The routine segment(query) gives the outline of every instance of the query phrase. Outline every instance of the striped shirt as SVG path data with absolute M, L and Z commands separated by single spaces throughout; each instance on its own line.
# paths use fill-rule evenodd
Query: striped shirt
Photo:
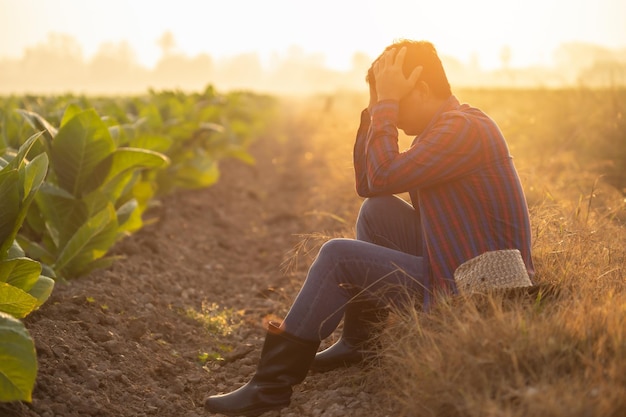
M 422 133 L 416 137 L 408 150 L 399 152 L 397 122 L 399 104 L 395 101 L 383 101 L 373 106 L 371 117 L 367 110 L 363 111 L 354 149 L 354 163 L 357 193 L 363 197 L 409 192 L 413 205 L 420 214 L 424 245 L 425 275 L 431 291 L 456 292 L 453 273 L 460 264 L 487 251 L 507 249 L 519 249 L 530 276 L 534 275 L 531 253 L 531 231 L 527 205 L 521 184 L 504 138 L 495 122 L 480 110 L 461 103 L 452 95 L 442 106 Z

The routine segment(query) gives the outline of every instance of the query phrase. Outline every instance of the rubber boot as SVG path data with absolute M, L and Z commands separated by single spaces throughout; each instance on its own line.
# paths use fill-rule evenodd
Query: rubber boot
M 206 410 L 230 416 L 257 416 L 268 411 L 282 408 L 289 405 L 292 393 L 292 386 L 302 382 L 308 371 L 320 343 L 319 341 L 307 341 L 286 333 L 278 328 L 276 324 L 270 323 L 256 373 L 248 383 L 236 390 L 227 394 L 211 396 L 206 399 L 204 405 Z
M 375 308 L 372 303 L 359 301 L 348 304 L 344 316 L 344 325 L 342 334 L 339 340 L 329 348 L 317 353 L 311 366 L 311 370 L 315 372 L 326 372 L 337 368 L 346 367 L 364 362 L 373 356 L 373 342 L 381 324 L 387 317 L 389 312 L 385 309 Z

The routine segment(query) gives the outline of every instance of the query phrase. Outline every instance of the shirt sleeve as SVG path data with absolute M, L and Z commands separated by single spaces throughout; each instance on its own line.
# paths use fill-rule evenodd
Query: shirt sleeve
M 365 151 L 367 138 L 370 127 L 370 115 L 367 109 L 364 109 L 361 113 L 360 125 L 359 126 L 356 137 L 353 154 L 353 162 L 355 173 L 355 178 L 356 190 L 358 194 L 363 197 L 367 197 L 369 194 L 366 166 L 366 155 Z
M 397 120 L 398 116 L 398 103 L 394 101 L 387 101 L 376 104 L 372 109 L 371 123 L 366 136 L 364 145 L 365 173 L 361 173 L 367 185 L 359 184 L 360 195 L 369 196 L 388 194 L 395 194 L 433 185 L 460 177 L 480 167 L 482 161 L 480 152 L 481 140 L 469 117 L 461 112 L 451 111 L 442 114 L 427 131 L 417 138 L 408 150 L 400 152 L 398 146 Z

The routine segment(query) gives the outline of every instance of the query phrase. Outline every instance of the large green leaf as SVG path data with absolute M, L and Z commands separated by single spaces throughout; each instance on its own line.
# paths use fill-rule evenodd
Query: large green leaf
M 79 271 L 90 262 L 105 255 L 115 242 L 117 235 L 117 219 L 115 209 L 111 203 L 106 208 L 92 217 L 80 227 L 61 250 L 53 267 L 57 272 L 62 271 L 67 267 L 72 271 Z
M 0 282 L 0 312 L 4 312 L 18 318 L 24 318 L 34 310 L 37 306 L 37 299 L 23 290 L 4 282 Z
M 76 197 L 80 197 L 99 186 L 97 182 L 93 181 L 94 171 L 97 165 L 110 155 L 115 149 L 115 145 L 106 126 L 94 110 L 87 110 L 76 115 L 61 127 L 52 144 L 51 157 L 52 167 L 57 177 L 58 185 Z
M 23 257 L 0 261 L 0 282 L 5 282 L 25 291 L 29 291 L 37 281 L 38 278 L 41 272 L 41 267 L 40 263 L 29 258 Z
M 141 169 L 156 169 L 166 166 L 169 162 L 168 158 L 164 155 L 160 153 L 144 149 L 124 147 L 117 149 L 113 152 L 95 168 L 91 179 L 94 183 L 94 186 L 88 188 L 94 189 L 101 185 L 105 185 L 130 171 Z
M 116 177 L 130 170 L 141 169 L 155 169 L 163 167 L 169 163 L 169 159 L 164 155 L 154 151 L 143 149 L 126 147 L 128 148 L 118 148 L 113 154 L 111 167 L 109 173 L 104 182 L 110 181 Z
M 32 402 L 32 394 L 37 374 L 37 358 L 34 343 L 23 323 L 7 314 L 0 313 L 0 402 L 27 401 Z

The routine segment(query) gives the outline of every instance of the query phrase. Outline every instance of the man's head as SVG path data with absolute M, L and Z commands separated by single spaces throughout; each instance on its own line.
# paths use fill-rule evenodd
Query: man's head
M 404 47 L 406 51 L 402 68 L 404 76 L 408 78 L 415 68 L 421 66 L 422 70 L 414 89 L 404 98 L 400 102 L 400 112 L 397 126 L 402 129 L 408 134 L 418 134 L 424 129 L 442 102 L 452 95 L 450 85 L 440 59 L 432 43 L 423 41 L 402 40 L 389 45 L 374 62 L 368 71 L 366 79 L 370 86 L 370 94 L 376 94 L 376 83 L 374 75 L 374 66 L 388 50 L 399 50 Z
M 373 64 L 380 59 L 384 53 L 390 50 L 405 47 L 407 51 L 405 57 L 403 71 L 406 77 L 418 66 L 422 66 L 423 69 L 419 79 L 428 84 L 433 95 L 439 98 L 446 99 L 452 94 L 450 86 L 444 68 L 433 44 L 426 41 L 401 40 L 386 47 L 384 51 L 374 62 L 370 68 L 366 77 L 366 81 L 375 89 L 375 80 L 373 74 Z

